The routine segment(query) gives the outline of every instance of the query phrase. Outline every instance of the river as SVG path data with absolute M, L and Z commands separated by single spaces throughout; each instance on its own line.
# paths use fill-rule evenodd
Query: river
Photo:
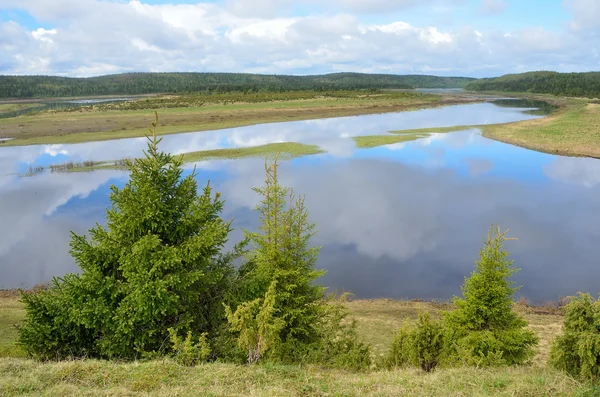
M 390 130 L 499 123 L 542 117 L 531 103 L 501 101 L 395 113 L 260 125 L 216 131 L 164 136 L 162 148 L 173 153 L 291 141 L 318 145 L 328 153 L 285 161 L 280 171 L 284 182 L 306 197 L 306 204 L 318 231 L 312 242 L 322 248 L 317 266 L 328 271 L 321 281 L 332 290 L 349 291 L 361 298 L 403 298 L 446 299 L 460 293 L 460 285 L 471 271 L 489 225 L 497 222 L 519 240 L 505 243 L 520 270 L 513 278 L 522 288 L 518 293 L 538 303 L 583 291 L 597 293 L 600 268 L 597 264 L 597 243 L 600 239 L 600 160 L 562 157 L 532 151 L 483 138 L 477 129 L 434 135 L 413 141 L 368 149 L 356 149 L 352 136 L 384 134 Z M 29 168 L 68 161 L 99 161 L 139 156 L 146 144 L 144 138 L 66 145 L 47 145 L 0 148 L 0 222 L 0 288 L 28 287 L 78 270 L 68 253 L 70 232 L 83 233 L 97 222 L 104 223 L 111 183 L 121 187 L 128 179 L 125 171 L 107 170 L 84 173 L 42 173 L 29 177 L 18 176 Z M 263 159 L 207 161 L 186 165 L 186 173 L 196 166 L 201 186 L 209 180 L 227 201 L 223 217 L 235 219 L 231 242 L 241 239 L 240 227 L 255 229 L 258 216 L 252 210 L 259 199 L 250 188 L 263 182 Z

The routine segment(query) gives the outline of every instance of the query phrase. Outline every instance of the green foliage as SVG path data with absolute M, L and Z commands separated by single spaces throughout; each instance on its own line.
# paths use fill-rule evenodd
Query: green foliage
M 598 380 L 600 376 L 600 301 L 594 300 L 589 294 L 581 294 L 573 298 L 566 308 L 562 335 L 558 336 L 552 345 L 550 362 L 555 368 L 567 371 L 572 376 L 590 380 Z
M 129 164 L 130 180 L 121 190 L 113 185 L 110 197 L 113 206 L 107 210 L 107 229 L 99 225 L 89 231 L 90 239 L 72 234 L 71 253 L 81 270 L 80 276 L 72 274 L 57 280 L 49 291 L 23 294 L 27 316 L 20 333 L 20 342 L 31 355 L 46 359 L 83 356 L 132 359 L 154 353 L 165 354 L 170 327 L 178 334 L 213 334 L 225 320 L 222 302 L 229 288 L 234 272 L 232 261 L 242 251 L 239 246 L 231 253 L 221 253 L 230 233 L 230 224 L 218 217 L 224 205 L 218 194 L 214 198 L 208 184 L 198 196 L 195 172 L 183 178 L 180 159 L 158 151 L 158 140 L 153 130 L 146 156 Z
M 245 302 L 239 305 L 233 314 L 229 307 L 225 306 L 227 318 L 233 332 L 239 332 L 238 343 L 241 348 L 247 349 L 248 353 L 248 363 L 257 363 L 261 358 L 271 347 L 279 342 L 279 333 L 285 325 L 283 319 L 276 317 L 275 301 L 277 280 L 274 280 L 271 284 L 264 297 L 255 299 L 249 302 Z
M 418 364 L 424 371 L 429 372 L 433 370 L 440 362 L 444 347 L 444 332 L 443 325 L 439 322 L 431 320 L 429 314 L 421 313 L 412 339 L 414 351 L 414 355 Z
M 511 287 L 514 283 L 508 280 L 517 270 L 507 258 L 509 253 L 503 249 L 503 242 L 508 239 L 505 233 L 491 227 L 486 241 L 476 265 L 476 270 L 466 279 L 462 288 L 463 298 L 454 298 L 457 309 L 446 314 L 445 321 L 447 328 L 449 348 L 455 359 L 470 365 L 481 366 L 503 364 L 511 365 L 524 363 L 534 356 L 533 348 L 539 340 L 531 330 L 526 329 L 527 322 L 513 311 L 513 295 L 517 288 Z
M 412 364 L 413 360 L 412 359 L 414 350 L 413 343 L 413 330 L 404 324 L 394 336 L 391 346 L 387 354 L 383 359 L 381 365 L 386 368 L 392 368 L 403 367 Z
M 319 339 L 319 331 L 317 327 L 324 311 L 323 299 L 324 288 L 312 282 L 325 273 L 314 269 L 319 248 L 309 247 L 309 241 L 313 234 L 315 225 L 308 222 L 308 213 L 302 198 L 296 197 L 290 189 L 281 185 L 277 175 L 279 164 L 277 158 L 273 163 L 265 165 L 266 178 L 264 187 L 254 189 L 262 198 L 257 210 L 260 214 L 260 224 L 258 232 L 246 232 L 246 236 L 253 245 L 253 249 L 239 274 L 240 279 L 237 300 L 240 305 L 265 297 L 269 288 L 274 288 L 274 314 L 284 322 L 279 332 L 280 343 L 273 347 L 271 355 L 285 361 L 293 361 L 298 358 L 301 344 L 305 346 Z
M 421 76 L 417 75 L 406 76 L 382 74 L 338 73 L 323 75 L 303 76 L 246 74 L 242 73 L 128 73 L 88 78 L 73 78 L 49 76 L 0 76 L 0 97 L 10 98 L 52 97 L 103 95 L 126 95 L 160 93 L 221 92 L 244 92 L 248 93 L 267 91 L 325 90 L 372 89 L 385 88 L 408 89 L 415 87 L 424 88 L 449 88 L 462 87 L 474 79 L 458 77 Z
M 369 368 L 371 364 L 371 354 L 369 346 L 361 341 L 357 333 L 356 326 L 356 321 L 348 319 L 348 310 L 344 304 L 349 295 L 345 294 L 338 298 L 332 297 L 327 298 L 324 314 L 319 325 L 320 333 L 320 340 L 316 343 L 310 346 L 308 362 L 316 363 L 333 367 L 355 370 L 363 370 Z
M 185 339 L 180 338 L 174 329 L 170 328 L 169 330 L 173 354 L 175 361 L 182 365 L 189 366 L 193 366 L 199 363 L 205 362 L 211 354 L 211 349 L 207 340 L 207 333 L 202 333 L 195 344 L 192 339 L 192 334 L 189 330 Z
M 310 246 L 310 239 L 314 234 L 314 225 L 308 221 L 308 212 L 304 205 L 304 199 L 296 196 L 290 189 L 281 185 L 278 176 L 279 163 L 277 157 L 273 162 L 265 164 L 265 186 L 253 189 L 263 198 L 257 208 L 260 215 L 260 224 L 258 232 L 245 232 L 253 247 L 246 261 L 239 269 L 237 287 L 231 297 L 231 305 L 235 310 L 228 310 L 228 317 L 232 330 L 237 333 L 238 344 L 248 349 L 248 362 L 255 362 L 262 357 L 271 361 L 288 363 L 315 362 L 332 366 L 343 366 L 347 368 L 363 368 L 370 364 L 368 348 L 359 342 L 353 325 L 344 324 L 345 313 L 341 305 L 325 297 L 324 288 L 314 282 L 325 273 L 315 268 L 319 248 Z
M 511 74 L 495 78 L 488 78 L 473 81 L 466 85 L 466 90 L 479 91 L 494 91 L 519 92 L 544 93 L 563 96 L 573 96 L 593 98 L 600 96 L 600 72 L 576 73 L 568 73 L 546 72 L 531 72 L 520 74 Z
M 418 321 L 414 328 L 410 328 L 406 326 L 402 327 L 394 337 L 391 347 L 387 355 L 383 360 L 383 366 L 389 368 L 402 367 L 408 365 L 418 366 L 426 372 L 430 372 L 440 364 L 444 356 L 445 350 L 445 334 L 443 324 L 439 321 L 432 321 L 430 317 L 427 313 L 420 313 Z

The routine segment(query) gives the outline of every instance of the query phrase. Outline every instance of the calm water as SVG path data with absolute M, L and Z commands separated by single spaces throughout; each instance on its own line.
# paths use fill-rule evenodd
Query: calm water
M 356 149 L 350 136 L 380 134 L 396 129 L 504 122 L 539 117 L 525 109 L 487 103 L 412 112 L 274 124 L 210 132 L 165 136 L 163 148 L 175 152 L 254 145 L 280 141 L 295 141 L 318 144 L 330 153 L 285 162 L 280 173 L 286 183 L 305 195 L 307 205 L 319 231 L 313 242 L 322 247 L 318 266 L 329 270 L 322 282 L 333 289 L 350 291 L 359 297 L 446 298 L 459 293 L 464 277 L 470 273 L 489 224 L 498 222 L 520 240 L 506 243 L 517 266 L 522 269 L 514 279 L 524 287 L 519 292 L 537 302 L 586 290 L 596 294 L 600 268 L 597 263 L 597 243 L 600 237 L 600 160 L 560 157 L 534 152 L 485 139 L 475 130 L 436 135 L 416 141 L 365 150 Z M 91 173 L 45 173 L 24 179 L 14 175 L 0 176 L 0 217 L 3 227 L 0 233 L 0 288 L 29 286 L 78 269 L 68 254 L 69 230 L 83 233 L 96 222 L 103 223 L 110 184 L 124 185 L 128 174 L 118 171 L 100 171 Z M 209 179 L 227 200 L 225 218 L 235 218 L 235 226 L 254 228 L 258 219 L 252 210 L 258 199 L 250 188 L 263 182 L 263 162 L 259 159 L 198 162 L 200 184 Z M 41 165 L 71 160 L 102 160 L 138 155 L 146 143 L 141 138 L 113 142 L 9 148 L 0 148 L 0 165 L 7 172 L 18 172 L 32 165 Z M 239 228 L 232 234 L 232 243 L 241 237 Z
M 35 113 L 48 110 L 59 109 L 73 109 L 96 104 L 115 103 L 134 99 L 132 98 L 104 98 L 102 99 L 84 99 L 65 101 L 48 101 L 39 103 L 38 106 L 10 112 L 0 112 L 0 118 L 10 118 L 32 113 Z

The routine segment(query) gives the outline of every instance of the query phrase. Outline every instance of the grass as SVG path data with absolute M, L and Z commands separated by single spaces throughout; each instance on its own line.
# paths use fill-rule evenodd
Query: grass
M 23 351 L 15 345 L 15 343 L 17 336 L 17 330 L 15 326 L 25 319 L 25 315 L 22 303 L 19 301 L 18 294 L 14 292 L 0 291 L 0 357 L 19 357 L 24 355 Z
M 4 391 L 3 395 L 44 396 L 251 396 L 426 396 L 593 396 L 599 390 L 579 383 L 562 374 L 550 369 L 540 369 L 526 370 L 522 368 L 488 369 L 461 368 L 436 371 L 426 375 L 412 369 L 358 373 L 309 367 L 274 365 L 241 366 L 228 364 L 208 364 L 190 368 L 180 366 L 169 360 L 138 363 L 122 364 L 89 360 L 42 364 L 32 361 L 0 358 L 0 391 Z
M 252 157 L 264 157 L 269 155 L 273 155 L 277 153 L 281 154 L 283 157 L 292 158 L 316 154 L 325 152 L 315 145 L 309 145 L 291 142 L 284 142 L 282 143 L 274 143 L 252 147 L 208 150 L 185 153 L 183 156 L 183 162 L 194 162 L 209 159 L 232 159 Z
M 8 113 L 27 109 L 34 108 L 42 106 L 41 104 L 33 103 L 0 103 L 0 114 L 4 113 Z
M 420 136 L 415 134 L 408 135 L 380 135 L 362 136 L 358 136 L 353 138 L 355 142 L 357 147 L 362 149 L 369 148 L 398 143 L 410 141 L 420 138 Z
M 479 126 L 473 125 L 462 125 L 460 126 L 443 127 L 423 128 L 419 129 L 397 130 L 389 131 L 390 133 L 395 134 L 421 134 L 442 133 L 446 133 L 453 132 L 462 131 L 475 128 L 479 128 Z
M 441 369 L 427 375 L 415 369 L 379 370 L 358 373 L 320 368 L 315 366 L 287 366 L 270 364 L 249 366 L 215 363 L 190 368 L 180 366 L 169 360 L 128 363 L 88 360 L 41 363 L 19 357 L 24 353 L 14 345 L 17 331 L 12 327 L 24 318 L 23 308 L 14 292 L 0 292 L 0 369 L 0 395 L 47 396 L 63 395 L 82 396 L 98 395 L 109 396 L 183 396 L 196 395 L 219 396 L 249 395 L 256 396 L 479 396 L 497 395 L 502 396 L 594 396 L 600 394 L 600 389 L 579 382 L 546 366 L 549 344 L 560 331 L 562 320 L 562 309 L 556 306 L 532 307 L 525 304 L 516 304 L 516 310 L 522 313 L 541 339 L 538 355 L 531 366 L 486 369 L 466 368 Z M 379 356 L 386 351 L 395 333 L 403 323 L 416 321 L 419 311 L 428 311 L 435 317 L 441 316 L 441 311 L 453 308 L 449 303 L 399 301 L 381 299 L 377 300 L 358 300 L 347 302 L 350 313 L 356 319 L 359 335 L 372 346 L 374 355 Z
M 399 93 L 373 96 L 363 95 L 345 98 L 326 97 L 258 103 L 210 103 L 199 106 L 159 109 L 160 118 L 159 127 L 160 134 L 171 134 L 185 132 L 213 130 L 266 123 L 402 111 L 460 103 L 481 101 L 482 100 L 448 96 Z M 7 146 L 42 144 L 74 143 L 146 136 L 148 122 L 153 120 L 153 110 L 148 109 L 134 110 L 119 110 L 102 110 L 71 112 L 46 112 L 6 119 L 0 119 L 0 137 L 16 138 L 1 144 Z
M 582 156 L 600 158 L 600 104 L 580 99 L 567 100 L 554 114 L 544 118 L 513 123 L 494 125 L 488 125 L 480 127 L 485 137 L 512 144 L 530 149 L 553 154 L 572 156 Z
M 481 130 L 484 137 L 511 144 L 529 149 L 552 154 L 570 156 L 578 156 L 600 158 L 600 102 L 583 99 L 575 99 L 538 95 L 511 93 L 512 96 L 546 101 L 556 106 L 557 110 L 547 117 L 503 124 L 468 125 L 449 127 L 389 131 L 395 134 L 415 134 L 444 133 L 476 128 Z

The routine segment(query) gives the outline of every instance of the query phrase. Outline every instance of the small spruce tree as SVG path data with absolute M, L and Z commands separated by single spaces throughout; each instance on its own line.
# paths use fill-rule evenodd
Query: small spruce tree
M 61 358 L 67 356 L 84 356 L 131 359 L 151 355 L 169 353 L 169 338 L 190 333 L 196 338 L 208 331 L 209 337 L 226 321 L 222 301 L 229 288 L 234 272 L 232 262 L 240 250 L 239 246 L 233 253 L 222 253 L 231 228 L 219 215 L 224 207 L 218 193 L 214 196 L 208 183 L 198 196 L 196 173 L 183 177 L 182 159 L 159 151 L 160 140 L 156 135 L 157 118 L 153 124 L 145 157 L 129 163 L 130 179 L 122 189 L 112 186 L 110 197 L 112 205 L 107 211 L 107 227 L 97 226 L 89 231 L 90 238 L 72 234 L 71 253 L 81 270 L 79 275 L 72 274 L 57 280 L 49 291 L 23 294 L 27 318 L 21 328 L 20 341 L 30 354 L 42 358 Z
M 265 299 L 269 289 L 274 288 L 272 292 L 274 299 L 273 311 L 282 322 L 277 337 L 278 341 L 270 344 L 271 356 L 276 356 L 280 359 L 293 361 L 296 354 L 304 354 L 300 350 L 319 339 L 318 323 L 325 314 L 324 288 L 313 282 L 325 273 L 315 268 L 319 248 L 309 246 L 310 239 L 314 234 L 315 225 L 308 221 L 308 212 L 304 204 L 304 199 L 296 196 L 291 189 L 280 184 L 278 175 L 279 161 L 277 157 L 271 162 L 265 162 L 265 186 L 252 189 L 263 197 L 257 209 L 260 215 L 260 225 L 257 232 L 244 231 L 253 247 L 246 262 L 240 271 L 241 284 L 237 310 L 248 311 L 248 302 Z M 243 314 L 234 312 L 230 319 L 241 318 Z
M 466 279 L 462 288 L 463 298 L 455 297 L 454 302 L 458 309 L 448 313 L 445 317 L 451 349 L 457 359 L 472 365 L 522 364 L 534 356 L 533 348 L 538 342 L 536 335 L 530 330 L 526 329 L 527 323 L 523 318 L 513 311 L 513 294 L 517 289 L 509 279 L 517 270 L 508 258 L 508 252 L 503 249 L 503 242 L 510 239 L 498 228 L 491 227 L 487 239 L 476 264 L 476 270 Z
M 573 298 L 566 307 L 564 319 L 563 333 L 556 338 L 551 349 L 550 363 L 556 368 L 564 370 L 574 377 L 595 381 L 600 380 L 600 301 L 594 299 L 590 294 L 581 294 Z
M 364 368 L 370 365 L 369 347 L 359 341 L 352 323 L 343 323 L 347 313 L 339 300 L 327 299 L 323 287 L 315 282 L 325 272 L 315 269 L 319 248 L 309 247 L 310 239 L 314 234 L 315 224 L 308 222 L 308 212 L 304 204 L 304 199 L 295 195 L 291 189 L 281 185 L 278 176 L 279 163 L 277 158 L 272 162 L 265 162 L 265 186 L 253 190 L 263 197 L 257 209 L 260 215 L 260 225 L 257 232 L 246 232 L 247 239 L 252 243 L 253 248 L 238 273 L 237 290 L 229 304 L 233 309 L 228 314 L 231 330 L 238 334 L 238 345 L 248 349 L 248 362 L 256 362 L 260 358 L 293 363 L 308 361 L 334 366 L 356 369 Z

